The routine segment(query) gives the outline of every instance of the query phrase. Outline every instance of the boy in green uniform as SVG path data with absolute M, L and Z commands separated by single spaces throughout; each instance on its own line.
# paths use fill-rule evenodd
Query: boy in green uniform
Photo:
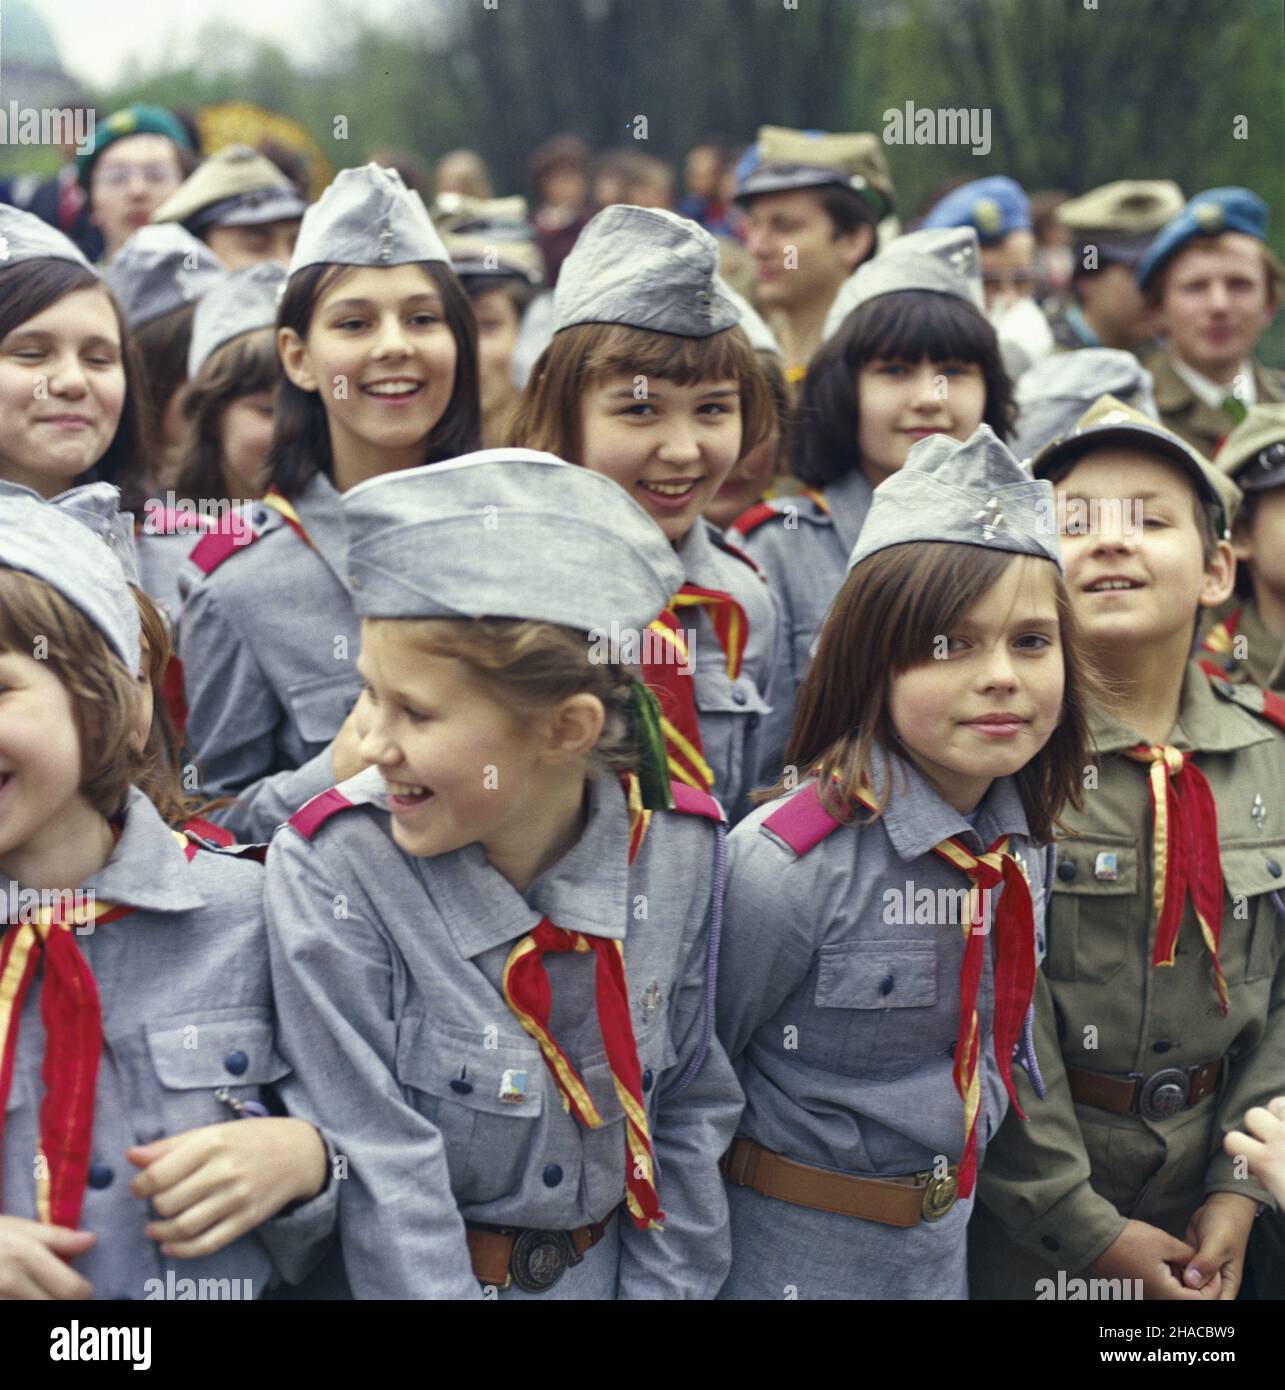
M 1235 595 L 1204 634 L 1200 655 L 1202 665 L 1211 677 L 1256 684 L 1273 694 L 1266 703 L 1276 722 L 1285 723 L 1285 660 L 1285 404 L 1258 405 L 1228 437 L 1215 457 L 1218 468 L 1240 486 L 1245 498 L 1237 517 L 1233 541 L 1239 564 Z
M 1056 483 L 1068 582 L 1082 634 L 1112 682 L 1113 706 L 1092 720 L 1097 759 L 1085 769 L 1085 810 L 1066 816 L 1049 912 L 1046 956 L 1035 995 L 1035 1040 L 1048 1098 L 1039 1101 L 1024 1077 L 1017 1084 L 1026 1122 L 1011 1114 L 990 1144 L 970 1239 L 973 1296 L 1034 1298 L 1055 1271 L 1140 1281 L 1145 1298 L 1234 1298 L 1259 1205 L 1276 1205 L 1240 1162 L 1222 1152 L 1223 1135 L 1285 1088 L 1285 934 L 1280 891 L 1285 885 L 1285 739 L 1262 714 L 1260 691 L 1209 680 L 1190 656 L 1198 613 L 1224 602 L 1233 589 L 1234 557 L 1227 535 L 1240 493 L 1177 436 L 1111 397 L 1102 397 L 1069 433 L 1036 455 L 1033 472 Z

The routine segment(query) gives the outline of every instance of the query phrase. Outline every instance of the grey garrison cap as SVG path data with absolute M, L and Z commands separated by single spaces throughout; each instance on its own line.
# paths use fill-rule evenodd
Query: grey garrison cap
M 849 569 L 876 552 L 895 545 L 919 542 L 949 542 L 1046 558 L 1063 568 L 1052 486 L 1047 481 L 1032 479 L 988 426 L 982 423 L 964 443 L 944 434 L 934 434 L 912 446 L 904 466 L 876 488 L 871 507 L 849 560 Z
M 1102 394 L 1110 394 L 1158 421 L 1159 417 L 1153 395 L 1151 374 L 1131 352 L 1105 348 L 1084 348 L 1049 356 L 1023 373 L 1016 386 L 1017 422 L 1010 448 L 1018 458 L 1030 458 L 1051 440 L 1069 431 L 1084 413 Z
M 92 269 L 89 262 L 71 240 L 38 216 L 4 203 L 0 203 L 0 270 L 8 265 L 39 258 L 50 258 L 70 261 L 87 269 Z
M 972 226 L 913 231 L 895 239 L 883 252 L 861 266 L 842 284 L 827 315 L 822 336 L 827 340 L 837 332 L 850 313 L 868 301 L 887 294 L 911 290 L 931 291 L 964 299 L 984 314 L 985 302 L 980 268 L 978 235 Z
M 718 279 L 719 254 L 716 239 L 696 223 L 666 210 L 614 204 L 597 213 L 584 228 L 561 268 L 554 298 L 554 332 L 585 323 L 617 324 L 693 338 L 708 337 L 739 324 L 740 314 Z
M 0 495 L 0 566 L 28 573 L 48 584 L 94 624 L 133 677 L 140 666 L 140 624 L 137 606 L 121 564 L 107 545 L 85 544 L 85 516 L 38 499 L 6 492 Z
M 348 542 L 348 578 L 357 611 L 364 618 L 450 618 L 495 617 L 543 621 L 587 632 L 626 628 L 642 633 L 683 583 L 682 566 L 660 529 L 620 486 L 603 476 L 539 451 L 507 448 L 478 451 L 451 461 L 381 475 L 351 488 L 340 500 Z
M 48 500 L 46 504 L 56 507 L 79 522 L 101 539 L 116 557 L 129 583 L 141 587 L 133 514 L 120 511 L 121 494 L 119 488 L 105 482 L 95 482 L 74 487 Z M 34 490 L 21 484 L 0 480 L 0 502 L 9 497 L 18 496 L 44 503 L 46 499 Z
M 449 255 L 418 193 L 407 189 L 397 171 L 371 163 L 361 167 L 341 170 L 319 199 L 305 212 L 288 270 L 290 276 L 309 265 L 330 264 L 376 267 L 422 262 L 450 263 Z
M 120 303 L 130 329 L 136 329 L 164 315 L 194 303 L 229 273 L 205 244 L 177 223 L 147 224 L 129 236 L 106 268 L 105 279 Z
M 189 379 L 194 379 L 201 367 L 217 349 L 236 337 L 275 324 L 278 303 L 287 279 L 285 269 L 275 262 L 259 262 L 230 273 L 199 302 L 194 316 L 187 368 Z

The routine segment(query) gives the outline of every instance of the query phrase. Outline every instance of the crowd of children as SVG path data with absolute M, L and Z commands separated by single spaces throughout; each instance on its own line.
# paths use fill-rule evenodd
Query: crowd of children
M 381 164 L 345 169 L 311 205 L 253 151 L 229 151 L 160 186 L 150 220 L 109 239 L 105 272 L 35 215 L 0 204 L 0 1036 L 0 1297 L 145 1299 L 178 1276 L 234 1280 L 244 1296 L 281 1298 L 1030 1299 L 1056 1270 L 1140 1281 L 1147 1298 L 1222 1300 L 1285 1293 L 1285 404 L 1251 351 L 1276 308 L 1281 269 L 1266 246 L 1266 209 L 1249 191 L 1115 185 L 1068 205 L 1067 228 L 1092 239 L 1164 339 L 1155 383 L 1088 277 L 1051 327 L 1028 291 L 1034 240 L 1023 190 L 995 177 L 950 191 L 913 232 L 894 235 L 895 194 L 877 137 L 764 129 L 731 190 L 688 208 L 722 231 L 734 200 L 759 274 L 750 305 L 712 229 L 639 197 L 571 225 L 550 293 L 521 201 L 442 193 L 432 209 Z M 104 149 L 178 138 L 146 109 Z

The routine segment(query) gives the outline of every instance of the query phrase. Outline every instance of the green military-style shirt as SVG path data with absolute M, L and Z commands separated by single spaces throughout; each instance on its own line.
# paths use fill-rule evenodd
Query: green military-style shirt
M 1086 790 L 1084 811 L 1066 816 L 1070 833 L 1061 837 L 1047 928 L 1047 953 L 1035 996 L 1036 1050 L 1048 1093 L 1041 1102 L 1025 1075 L 1014 1074 L 1026 1123 L 1011 1112 L 991 1143 L 979 1182 L 980 1203 L 970 1230 L 972 1296 L 1033 1298 L 1052 1266 L 1082 1271 L 1117 1238 L 1129 1217 L 1149 1222 L 1181 1238 L 1192 1213 L 1212 1191 L 1235 1192 L 1274 1206 L 1261 1185 L 1237 1175 L 1221 1141 L 1248 1110 L 1285 1091 L 1285 740 L 1274 726 L 1251 711 L 1244 688 L 1214 689 L 1194 661 L 1188 668 L 1172 745 L 1199 754 L 1193 761 L 1208 780 L 1216 804 L 1225 892 L 1220 958 L 1230 993 L 1230 1014 L 1221 1014 L 1208 953 L 1188 897 L 1172 966 L 1152 966 L 1157 921 L 1152 903 L 1152 815 L 1147 766 L 1122 755 L 1142 739 L 1106 715 L 1094 720 L 1097 786 Z M 1193 1067 L 1224 1058 L 1216 1093 L 1159 1120 L 1117 1114 L 1072 1100 L 1068 1066 L 1118 1078 Z
M 1201 658 L 1219 668 L 1227 680 L 1236 683 L 1248 682 L 1276 692 L 1285 692 L 1285 643 L 1268 632 L 1255 601 L 1234 598 L 1213 616 L 1202 637 Z
M 1194 394 L 1190 387 L 1175 371 L 1167 350 L 1162 348 L 1143 362 L 1152 374 L 1155 403 L 1162 423 L 1211 460 L 1223 438 L 1235 427 L 1236 421 L 1221 409 L 1209 406 Z M 1258 403 L 1285 401 L 1285 388 L 1280 373 L 1253 362 L 1253 373 Z

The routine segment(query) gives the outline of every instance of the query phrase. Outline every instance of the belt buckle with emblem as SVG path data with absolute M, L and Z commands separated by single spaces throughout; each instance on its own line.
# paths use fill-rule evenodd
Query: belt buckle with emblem
M 1165 1119 L 1186 1106 L 1190 1078 L 1185 1070 L 1178 1068 L 1166 1068 L 1152 1074 L 1143 1081 L 1139 1092 L 1137 1109 L 1141 1116 L 1150 1120 Z
M 527 1293 L 542 1293 L 556 1284 L 571 1265 L 579 1263 L 568 1233 L 559 1231 L 524 1229 L 516 1236 L 509 1264 L 513 1282 Z
M 958 1165 L 951 1165 L 945 1175 L 937 1175 L 931 1170 L 918 1174 L 917 1179 L 925 1184 L 921 1212 L 922 1220 L 927 1223 L 933 1223 L 943 1218 L 952 1208 L 958 1198 Z

